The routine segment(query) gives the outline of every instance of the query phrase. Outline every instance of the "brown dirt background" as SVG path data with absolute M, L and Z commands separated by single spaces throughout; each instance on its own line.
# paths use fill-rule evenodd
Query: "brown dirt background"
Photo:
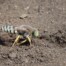
M 65 46 L 66 42 L 66 0 L 0 0 L 0 26 L 6 23 L 16 26 L 20 26 L 22 24 L 30 25 L 37 28 L 38 29 L 39 29 L 41 36 L 40 38 L 34 39 L 33 38 L 32 46 L 24 46 L 16 47 L 10 48 L 12 47 L 0 45 L 0 66 L 66 66 L 66 44 Z M 19 17 L 23 14 L 27 14 L 29 15 L 25 18 L 21 19 Z M 6 39 L 8 38 L 7 36 Z M 1 45 L 1 41 L 0 43 Z M 10 44 L 9 42 L 8 44 Z

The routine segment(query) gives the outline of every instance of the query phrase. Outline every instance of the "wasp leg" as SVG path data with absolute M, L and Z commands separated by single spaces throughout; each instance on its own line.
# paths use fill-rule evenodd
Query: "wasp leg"
M 17 44 L 18 45 L 20 45 L 24 44 L 27 40 L 26 39 Z
M 31 38 L 28 36 L 26 36 L 27 40 L 30 44 L 31 46 Z
M 18 35 L 15 40 L 12 46 L 13 46 L 18 43 L 19 39 L 23 37 L 20 35 Z
M 17 44 L 20 45 L 21 45 L 27 42 L 29 42 L 30 46 L 31 44 L 31 40 L 29 36 L 26 36 L 25 40 L 24 40 Z

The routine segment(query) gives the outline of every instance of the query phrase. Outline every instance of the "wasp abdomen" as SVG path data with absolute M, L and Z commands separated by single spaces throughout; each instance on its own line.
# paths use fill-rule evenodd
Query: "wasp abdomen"
M 14 26 L 9 25 L 5 25 L 3 26 L 2 26 L 1 30 L 5 32 L 11 33 L 15 33 L 15 31 Z

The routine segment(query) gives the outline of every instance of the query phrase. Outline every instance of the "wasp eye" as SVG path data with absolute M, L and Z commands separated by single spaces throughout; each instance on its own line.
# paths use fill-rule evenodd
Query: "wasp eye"
M 32 32 L 32 36 L 34 37 L 38 37 L 39 36 L 39 32 L 40 31 L 36 30 Z

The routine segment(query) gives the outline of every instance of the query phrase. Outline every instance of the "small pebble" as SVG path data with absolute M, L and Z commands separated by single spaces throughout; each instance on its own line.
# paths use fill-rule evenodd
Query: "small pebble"
M 22 14 L 20 17 L 20 19 L 24 19 L 25 18 L 29 16 L 26 14 Z
M 31 7 L 27 6 L 27 7 L 23 9 L 27 10 Z
M 9 54 L 9 58 L 13 59 L 16 58 L 17 54 L 14 52 L 13 52 Z

